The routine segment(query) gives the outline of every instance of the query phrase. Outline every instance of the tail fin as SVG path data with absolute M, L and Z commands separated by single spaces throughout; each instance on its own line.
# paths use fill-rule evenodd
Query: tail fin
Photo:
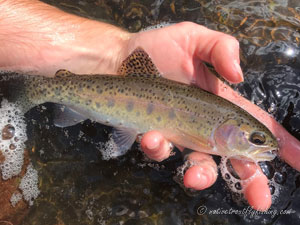
M 29 109 L 33 107 L 33 105 L 27 97 L 26 90 L 26 80 L 28 76 L 29 75 L 25 75 L 17 73 L 12 72 L 0 71 L 0 101 L 2 102 L 3 99 L 7 99 L 10 103 L 11 102 L 19 104 L 25 114 Z

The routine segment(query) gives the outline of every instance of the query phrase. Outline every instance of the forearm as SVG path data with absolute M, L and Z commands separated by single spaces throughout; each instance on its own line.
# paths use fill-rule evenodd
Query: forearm
M 111 25 L 79 17 L 66 13 L 44 3 L 34 0 L 5 0 L 0 2 L 0 69 L 12 70 L 16 70 L 47 75 L 53 75 L 57 69 L 68 69 L 76 73 L 115 73 L 120 63 L 124 58 L 126 54 L 124 50 L 130 37 L 129 33 Z

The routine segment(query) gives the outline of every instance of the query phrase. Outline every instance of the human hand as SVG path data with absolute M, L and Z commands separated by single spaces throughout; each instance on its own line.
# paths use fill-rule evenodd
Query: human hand
M 63 68 L 79 74 L 96 73 L 115 74 L 122 60 L 137 47 L 142 47 L 150 56 L 164 77 L 187 83 L 195 83 L 202 88 L 219 95 L 242 107 L 263 122 L 280 140 L 281 149 L 280 156 L 295 168 L 300 170 L 300 145 L 298 140 L 293 137 L 265 112 L 245 99 L 221 82 L 203 65 L 203 61 L 211 63 L 219 74 L 232 83 L 237 83 L 243 80 L 241 70 L 239 66 L 239 46 L 237 41 L 232 37 L 189 22 L 180 23 L 166 28 L 133 34 L 107 24 L 71 15 L 38 1 L 7 1 L 1 2 L 0 7 L 2 9 L 0 29 L 5 35 L 1 35 L 0 69 L 27 72 L 51 76 L 58 70 Z M 253 180 L 244 182 L 245 195 L 251 205 L 256 209 L 267 209 L 271 203 L 271 196 L 267 184 L 267 179 L 256 165 L 245 165 L 239 161 L 231 161 L 242 179 L 249 177 L 257 169 L 259 174 Z M 199 165 L 191 167 L 185 174 L 184 180 L 185 186 L 200 190 L 211 186 L 217 178 L 216 165 L 210 156 L 206 154 L 195 152 L 190 155 L 189 159 L 199 161 Z M 168 157 L 170 150 L 168 141 L 157 132 L 153 131 L 144 135 L 141 143 L 147 155 L 153 159 L 162 160 Z
M 129 42 L 128 49 L 128 54 L 133 51 L 136 47 L 142 47 L 150 56 L 157 67 L 164 77 L 182 82 L 196 84 L 203 89 L 207 90 L 223 97 L 243 108 L 261 121 L 280 139 L 281 155 L 286 161 L 299 170 L 300 164 L 294 159 L 292 159 L 291 154 L 295 154 L 300 156 L 300 145 L 298 141 L 290 135 L 273 119 L 268 114 L 239 95 L 213 75 L 202 62 L 211 63 L 215 68 L 217 72 L 230 82 L 235 83 L 243 81 L 243 77 L 241 69 L 239 65 L 239 45 L 236 39 L 228 35 L 218 32 L 210 30 L 202 26 L 187 22 L 177 24 L 167 27 L 161 29 L 148 31 L 135 34 Z M 271 194 L 268 185 L 268 180 L 258 165 L 237 160 L 231 160 L 232 165 L 241 178 L 245 196 L 251 206 L 255 209 L 265 211 L 271 206 Z M 193 166 L 186 171 L 184 178 L 184 182 L 185 186 L 193 189 L 200 190 L 210 187 L 215 181 L 217 177 L 217 167 L 210 155 L 198 152 L 194 152 L 188 156 L 189 160 L 198 161 L 197 165 Z M 141 142 L 141 145 L 145 153 L 152 159 L 160 161 L 169 157 L 170 149 L 168 141 L 158 132 L 152 131 L 144 135 Z M 256 172 L 255 178 L 246 180 L 250 177 Z

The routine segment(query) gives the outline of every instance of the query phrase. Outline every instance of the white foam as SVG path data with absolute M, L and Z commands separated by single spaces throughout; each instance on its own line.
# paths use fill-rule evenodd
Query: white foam
M 199 191 L 190 188 L 186 188 L 184 184 L 184 175 L 186 171 L 190 168 L 194 166 L 202 164 L 201 163 L 201 162 L 193 160 L 186 160 L 184 164 L 181 166 L 177 168 L 176 174 L 173 178 L 174 181 L 178 184 L 179 184 L 182 189 L 190 196 L 194 196 Z
M 6 99 L 1 102 L 0 115 L 1 115 L 0 124 L 0 151 L 4 158 L 4 162 L 0 164 L 1 171 L 3 180 L 6 180 L 18 175 L 21 172 L 24 161 L 24 152 L 25 146 L 24 142 L 27 140 L 26 131 L 26 125 L 24 120 L 24 116 L 20 109 L 17 105 L 13 103 L 9 103 Z M 10 199 L 12 206 L 15 207 L 18 202 L 23 198 L 31 205 L 33 204 L 33 200 L 36 199 L 40 192 L 37 185 L 38 181 L 38 175 L 36 170 L 29 164 L 25 175 L 21 180 L 19 187 L 22 192 L 22 194 L 18 192 L 13 193 Z M 11 136 L 8 136 L 8 138 L 3 138 L 3 129 L 8 125 L 14 129 Z
M 219 166 L 221 173 L 222 177 L 226 182 L 228 186 L 231 191 L 238 194 L 242 194 L 243 193 L 243 189 L 242 188 L 240 189 L 236 188 L 237 185 L 241 185 L 241 179 L 234 177 L 227 166 L 227 160 L 230 160 L 226 157 L 222 157 L 221 161 L 219 165 Z M 253 177 L 254 175 L 253 176 L 249 178 L 249 179 Z
M 102 155 L 102 159 L 105 160 L 107 160 L 114 159 L 127 153 L 128 150 L 120 150 L 120 149 L 114 141 L 111 135 L 110 138 L 106 143 L 102 143 L 98 144 L 98 148 Z
M 21 172 L 23 164 L 24 158 L 24 152 L 25 146 L 24 142 L 27 140 L 26 131 L 26 127 L 23 115 L 20 110 L 16 104 L 10 103 L 6 100 L 3 100 L 1 103 L 0 113 L 1 117 L 0 122 L 0 151 L 5 158 L 4 162 L 0 166 L 1 171 L 3 180 L 9 179 L 17 175 Z M 15 130 L 15 134 L 11 139 L 3 140 L 2 135 L 2 131 L 4 127 L 8 125 L 9 123 Z M 14 150 L 9 148 L 14 144 Z
M 223 156 L 219 165 L 220 170 L 223 178 L 226 182 L 230 190 L 234 193 L 240 194 L 241 197 L 243 197 L 243 189 L 241 185 L 240 187 L 242 188 L 238 189 L 237 190 L 236 184 L 249 183 L 249 180 L 251 180 L 255 178 L 260 173 L 257 169 L 256 171 L 252 176 L 245 180 L 242 180 L 235 177 L 232 174 L 229 170 L 227 163 L 228 158 Z M 269 178 L 269 186 L 271 186 L 272 185 L 274 189 L 274 193 L 272 195 L 272 202 L 273 202 L 278 199 L 277 198 L 279 195 L 282 186 L 274 181 L 274 177 L 273 176 L 270 180 Z M 243 199 L 236 199 L 237 201 L 241 201 Z
M 29 164 L 27 168 L 27 169 L 26 173 L 22 179 L 20 184 L 19 187 L 22 192 L 24 200 L 28 202 L 30 206 L 33 205 L 34 200 L 37 198 L 40 192 L 38 188 L 38 172 L 33 168 L 32 164 Z
M 18 192 L 16 192 L 12 194 L 10 201 L 12 206 L 15 207 L 18 202 L 22 199 L 22 194 Z
M 230 159 L 226 157 L 222 157 L 219 167 L 221 174 L 223 178 L 226 182 L 228 187 L 231 191 L 233 194 L 232 196 L 234 201 L 238 204 L 243 203 L 245 203 L 245 200 L 243 192 L 244 192 L 245 184 L 247 184 L 252 183 L 248 181 L 250 181 L 260 174 L 260 172 L 258 169 L 254 172 L 252 176 L 244 180 L 242 180 L 234 175 L 231 171 L 234 168 L 228 168 L 227 161 Z M 280 190 L 280 185 L 276 184 L 276 182 L 274 182 L 273 177 L 270 181 L 269 179 L 269 185 L 273 185 L 274 189 L 274 193 L 272 195 L 272 202 L 274 202 L 279 194 Z

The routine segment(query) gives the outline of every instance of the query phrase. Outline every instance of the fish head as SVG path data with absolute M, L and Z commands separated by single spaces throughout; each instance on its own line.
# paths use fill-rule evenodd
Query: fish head
M 268 129 L 262 124 L 254 118 L 247 119 L 243 118 L 238 119 L 229 119 L 224 123 L 217 127 L 214 133 L 214 141 L 218 151 L 221 151 L 221 155 L 241 159 L 245 159 L 257 162 L 260 161 L 268 161 L 273 160 L 276 156 L 276 150 L 278 150 L 278 143 L 276 139 Z

